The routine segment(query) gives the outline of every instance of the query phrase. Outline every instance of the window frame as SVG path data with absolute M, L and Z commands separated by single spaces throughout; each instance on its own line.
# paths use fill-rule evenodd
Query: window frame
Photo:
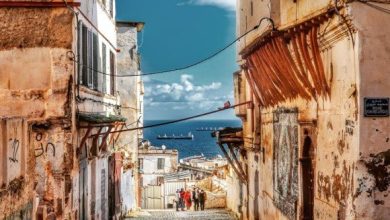
M 157 169 L 160 170 L 164 170 L 165 166 L 165 158 L 157 158 Z

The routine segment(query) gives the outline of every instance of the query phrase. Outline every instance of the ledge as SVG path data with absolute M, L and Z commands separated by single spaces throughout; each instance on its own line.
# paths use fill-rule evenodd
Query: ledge
M 67 5 L 71 7 L 78 7 L 81 5 L 80 2 L 68 2 L 66 6 L 65 2 L 34 2 L 28 1 L 30 2 L 24 1 L 0 1 L 0 7 L 27 7 L 46 8 L 63 7 L 67 7 Z

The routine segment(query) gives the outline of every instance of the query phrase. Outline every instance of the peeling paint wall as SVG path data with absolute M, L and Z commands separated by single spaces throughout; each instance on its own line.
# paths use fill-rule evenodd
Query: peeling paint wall
M 377 118 L 364 117 L 364 107 L 363 98 L 368 97 L 389 97 L 389 80 L 386 72 L 389 59 L 388 27 L 385 32 L 380 21 L 388 19 L 388 14 L 378 11 L 355 1 L 339 12 L 351 19 L 353 41 L 346 26 L 336 14 L 320 26 L 320 43 L 322 60 L 324 64 L 326 79 L 331 87 L 330 97 L 320 97 L 316 100 L 306 101 L 299 98 L 282 102 L 272 108 L 262 108 L 260 115 L 256 104 L 254 109 L 247 107 L 247 113 L 243 115 L 241 109 L 236 111 L 243 122 L 245 147 L 248 151 L 246 158 L 240 159 L 248 165 L 249 184 L 244 186 L 244 198 L 241 211 L 244 219 L 256 219 L 256 212 L 259 212 L 259 219 L 291 219 L 302 218 L 304 212 L 303 191 L 308 189 L 303 185 L 302 169 L 304 163 L 301 161 L 306 130 L 311 139 L 313 149 L 311 162 L 314 173 L 314 197 L 313 218 L 326 220 L 331 219 L 386 219 L 390 217 L 389 206 L 389 156 L 390 142 L 388 136 L 390 132 L 389 117 Z M 273 141 L 278 136 L 274 128 L 277 123 L 275 112 L 279 108 L 298 108 L 298 133 L 290 133 L 288 137 L 298 139 L 298 198 L 295 206 L 296 218 L 291 215 L 286 208 L 287 202 L 274 202 L 279 195 L 274 189 L 281 183 L 272 179 L 278 172 L 282 172 L 285 166 L 276 166 L 274 156 L 279 146 Z M 243 0 L 239 2 L 238 20 L 240 34 L 246 29 L 240 26 L 258 21 L 262 16 L 278 16 L 274 22 L 281 28 L 300 22 L 309 17 L 321 13 L 328 8 L 332 8 L 333 1 L 270 1 L 250 1 Z M 238 92 L 235 97 L 237 103 L 255 99 L 248 83 L 245 92 Z M 250 43 L 257 37 L 261 35 L 262 31 L 246 36 L 245 45 L 241 44 L 240 50 Z M 258 16 L 251 15 L 250 10 L 251 2 L 256 6 L 254 11 L 261 10 L 257 6 L 262 5 L 267 8 Z M 228 200 L 238 200 L 237 195 L 228 195 Z M 257 173 L 260 179 L 258 187 L 255 183 Z M 278 13 L 272 5 L 280 7 Z M 239 73 L 244 80 L 244 73 Z M 254 196 L 260 191 L 258 198 Z M 287 158 L 284 162 L 291 163 Z
M 138 147 L 143 137 L 141 129 L 127 132 L 120 136 L 117 142 L 117 146 L 119 151 L 123 152 L 124 158 L 124 172 L 122 184 L 126 184 L 122 188 L 124 202 L 122 208 L 123 213 L 128 213 L 135 210 L 138 206 L 139 180 L 139 176 L 137 167 L 138 157 Z M 122 77 L 117 79 L 117 86 L 121 104 L 125 108 L 122 108 L 121 113 L 127 120 L 128 127 L 142 127 L 143 123 L 143 84 L 141 76 L 136 76 L 132 77 Z M 138 75 L 142 73 L 140 70 L 140 60 L 138 52 L 138 46 L 137 37 L 138 33 L 137 26 L 138 23 L 130 22 L 118 22 L 117 25 L 118 29 L 117 33 L 118 45 L 121 51 L 118 55 L 117 60 L 118 75 L 126 75 L 131 74 Z
M 73 64 L 66 55 L 73 45 L 73 15 L 67 8 L 0 8 L 0 17 L 2 21 L 0 30 L 0 98 L 2 102 L 0 109 L 1 127 L 0 131 L 2 164 L 0 170 L 0 218 L 16 219 L 21 212 L 20 218 L 31 219 L 37 216 L 46 216 L 54 213 L 60 219 L 65 210 L 66 201 L 65 190 L 71 167 L 73 154 L 73 141 L 70 128 L 70 119 L 71 113 L 70 106 L 73 81 Z

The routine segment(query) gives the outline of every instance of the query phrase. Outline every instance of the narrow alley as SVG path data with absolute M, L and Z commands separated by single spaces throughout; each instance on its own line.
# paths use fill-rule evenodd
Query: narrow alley
M 121 219 L 268 220 L 390 220 L 390 0 L 60 0 L 0 0 L 0 220 L 117 220 Z

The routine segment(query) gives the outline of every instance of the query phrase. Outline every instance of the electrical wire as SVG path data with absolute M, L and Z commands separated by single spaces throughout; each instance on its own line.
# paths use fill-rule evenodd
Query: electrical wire
M 182 67 L 169 69 L 160 71 L 146 73 L 138 74 L 127 74 L 119 75 L 106 73 L 93 68 L 85 64 L 80 63 L 78 60 L 74 59 L 74 57 L 69 57 L 70 61 L 71 60 L 79 66 L 93 71 L 100 74 L 109 76 L 120 77 L 131 77 L 140 76 L 153 75 L 172 72 L 177 71 L 185 70 L 198 65 L 207 61 L 213 58 L 227 49 L 253 31 L 257 30 L 263 21 L 266 20 L 270 22 L 272 27 L 273 32 L 274 31 L 278 30 L 275 28 L 274 22 L 271 18 L 267 17 L 262 17 L 264 18 L 261 18 L 258 24 L 225 46 L 212 54 L 196 62 Z
M 119 130 L 115 131 L 106 132 L 104 133 L 100 133 L 98 136 L 115 133 L 118 133 L 128 131 L 138 130 L 148 128 L 157 127 L 166 125 L 180 122 L 190 120 L 192 119 L 201 117 L 219 112 L 234 108 L 239 106 L 246 105 L 250 103 L 252 103 L 252 101 L 249 101 L 245 102 L 234 105 L 228 107 L 220 108 L 220 109 L 204 113 L 188 117 L 170 121 L 165 122 L 161 123 L 154 124 L 141 127 L 132 128 Z M 89 136 L 89 138 L 96 136 L 98 135 L 96 134 L 94 135 Z
M 377 1 L 371 1 L 357 0 L 357 1 L 370 7 L 385 13 L 390 14 L 390 9 L 384 8 L 380 6 L 376 5 L 370 2 L 374 2 L 380 4 L 389 4 L 389 3 Z

